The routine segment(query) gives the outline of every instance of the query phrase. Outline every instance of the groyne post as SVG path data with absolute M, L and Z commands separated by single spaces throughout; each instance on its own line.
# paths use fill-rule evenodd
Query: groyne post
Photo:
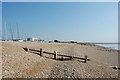
M 74 57 L 70 56 L 70 60 L 73 60 L 73 58 Z
M 63 60 L 64 59 L 62 55 L 61 60 Z
M 40 50 L 40 56 L 43 56 L 43 52 L 41 47 Z
M 54 51 L 55 55 L 54 53 L 54 59 L 57 60 L 57 51 Z
M 29 52 L 29 48 L 27 47 L 26 46 L 26 51 Z
M 87 56 L 85 56 L 84 64 L 85 63 L 87 62 Z

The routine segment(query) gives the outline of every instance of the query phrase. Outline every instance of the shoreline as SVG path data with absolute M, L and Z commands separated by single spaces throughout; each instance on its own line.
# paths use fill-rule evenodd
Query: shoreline
M 114 51 L 120 52 L 120 50 L 111 48 L 110 47 L 106 47 L 104 46 L 91 43 L 76 43 L 82 45 L 95 46 L 105 49 L 109 50 Z M 104 44 L 104 43 L 103 42 L 103 44 Z M 111 44 L 111 43 L 110 42 L 110 44 Z

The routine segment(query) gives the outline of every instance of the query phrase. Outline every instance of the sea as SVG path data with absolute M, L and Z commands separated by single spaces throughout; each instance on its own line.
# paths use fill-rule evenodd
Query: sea
M 120 50 L 120 43 L 104 43 L 100 44 L 95 44 L 97 45 L 105 47 L 114 49 L 119 50 Z

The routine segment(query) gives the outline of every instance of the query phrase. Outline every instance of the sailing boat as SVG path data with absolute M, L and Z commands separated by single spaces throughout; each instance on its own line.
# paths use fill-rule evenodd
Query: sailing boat
M 2 41 L 7 41 L 6 36 L 6 22 L 5 22 L 3 27 L 2 36 Z
M 22 41 L 24 40 L 20 39 L 19 30 L 18 23 L 16 23 L 17 29 L 17 39 L 14 41 L 24 42 Z

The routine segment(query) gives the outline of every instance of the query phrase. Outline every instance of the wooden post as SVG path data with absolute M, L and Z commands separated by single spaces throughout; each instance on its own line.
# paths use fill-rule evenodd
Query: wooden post
M 88 62 L 87 61 L 87 56 L 85 56 L 85 60 L 84 63 Z
M 40 56 L 43 56 L 43 52 L 41 47 L 40 50 Z
M 28 47 L 28 51 L 29 53 L 29 49 Z
M 64 59 L 62 55 L 61 60 L 63 60 Z
M 72 58 L 74 57 L 70 56 L 70 60 L 74 59 Z
M 26 47 L 26 51 L 29 52 L 29 48 Z
M 25 50 L 28 51 L 27 47 L 25 47 Z
M 54 53 L 54 59 L 57 60 L 57 51 L 54 51 L 55 55 Z

